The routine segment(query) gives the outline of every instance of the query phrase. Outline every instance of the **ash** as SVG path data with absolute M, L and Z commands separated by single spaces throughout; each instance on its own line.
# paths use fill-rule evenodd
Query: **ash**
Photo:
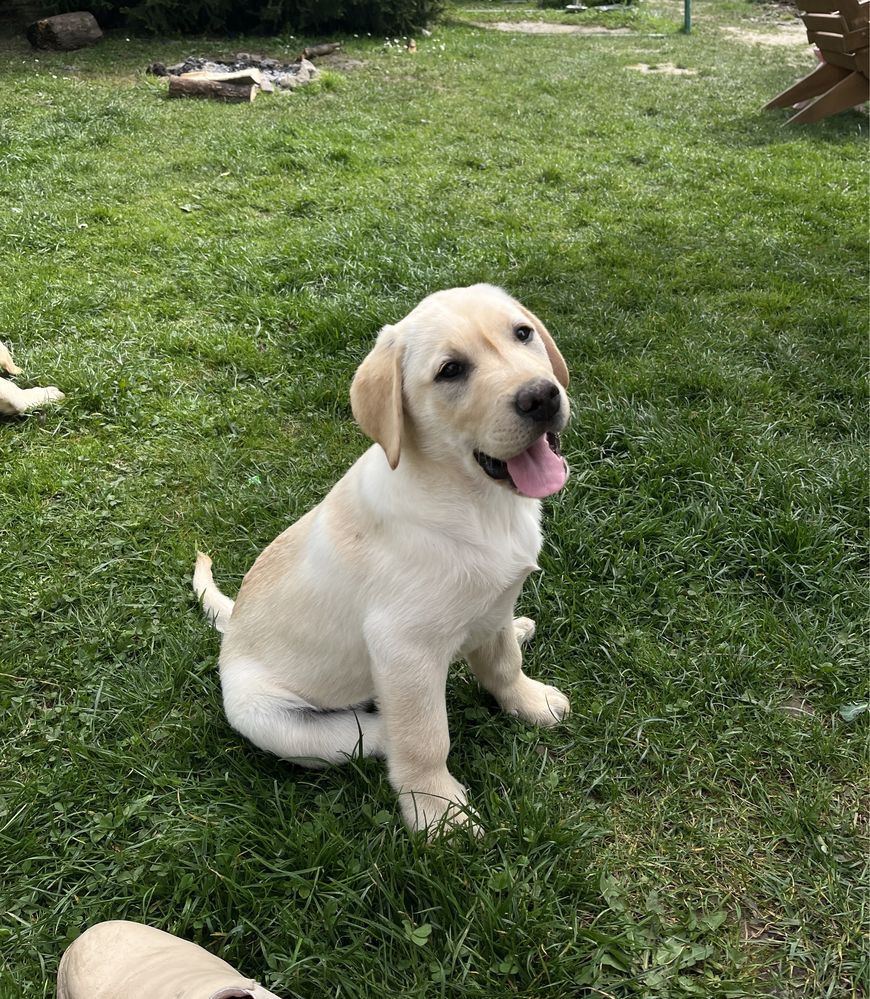
M 202 71 L 219 74 L 231 73 L 247 69 L 258 69 L 264 78 L 280 89 L 292 90 L 311 82 L 320 74 L 316 66 L 306 58 L 302 58 L 292 63 L 282 63 L 276 59 L 245 53 L 237 53 L 234 59 L 220 61 L 208 58 L 188 56 L 183 62 L 168 66 L 157 61 L 147 67 L 146 73 L 157 76 L 175 76 L 196 71 Z

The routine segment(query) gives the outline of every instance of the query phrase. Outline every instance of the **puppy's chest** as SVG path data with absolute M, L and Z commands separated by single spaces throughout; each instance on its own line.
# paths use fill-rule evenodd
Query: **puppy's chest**
M 483 531 L 474 540 L 449 546 L 453 551 L 451 566 L 444 568 L 456 579 L 459 590 L 464 591 L 467 599 L 486 604 L 505 591 L 521 586 L 528 574 L 537 568 L 537 558 L 541 545 L 540 529 L 534 521 L 522 521 L 510 531 Z
M 452 619 L 456 626 L 457 650 L 476 647 L 513 616 L 513 608 L 526 577 L 537 568 L 536 558 L 540 545 L 504 547 L 478 552 L 474 566 L 462 576 L 457 578 L 452 601 L 452 614 L 448 612 L 446 619 Z

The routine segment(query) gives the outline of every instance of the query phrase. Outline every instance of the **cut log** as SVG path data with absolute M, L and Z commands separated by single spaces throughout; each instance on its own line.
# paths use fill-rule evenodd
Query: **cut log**
M 227 102 L 252 102 L 259 88 L 256 84 L 246 83 L 224 82 L 206 78 L 182 76 L 171 76 L 169 80 L 169 87 L 168 94 L 169 98 L 185 98 L 194 97 L 205 98 Z
M 252 84 L 257 86 L 265 92 L 272 92 L 274 88 L 269 80 L 264 78 L 260 70 L 256 68 L 249 68 L 226 73 L 218 73 L 205 70 L 195 70 L 179 75 L 184 79 L 206 79 L 218 82 L 227 82 L 237 84 Z
M 102 38 L 102 32 L 94 16 L 88 12 L 73 12 L 54 16 L 35 21 L 28 26 L 26 33 L 31 44 L 34 48 L 67 51 L 74 50 L 94 44 Z
M 193 70 L 179 75 L 184 79 L 209 79 L 218 82 L 230 82 L 240 84 L 251 84 L 262 85 L 262 75 L 258 68 L 248 68 L 242 70 L 225 73 L 218 73 L 205 70 Z

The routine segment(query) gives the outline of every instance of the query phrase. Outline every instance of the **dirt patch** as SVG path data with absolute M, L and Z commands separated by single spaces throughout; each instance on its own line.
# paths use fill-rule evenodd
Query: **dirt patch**
M 697 75 L 697 70 L 679 67 L 669 63 L 652 65 L 642 63 L 629 66 L 627 68 L 641 73 L 645 75 L 650 74 L 654 74 L 678 76 L 693 76 Z
M 724 27 L 724 31 L 737 40 L 747 45 L 784 46 L 808 46 L 807 33 L 802 24 L 778 26 L 769 31 L 759 31 L 738 27 Z
M 498 22 L 484 23 L 474 22 L 475 27 L 515 33 L 532 34 L 555 34 L 596 35 L 628 35 L 633 33 L 630 28 L 619 28 L 611 29 L 600 27 L 558 24 L 553 23 L 529 21 L 505 22 Z
M 335 52 L 317 59 L 317 65 L 321 68 L 338 70 L 339 71 L 348 71 L 358 69 L 365 65 L 364 61 L 346 56 L 341 52 Z
M 795 718 L 805 718 L 812 717 L 816 714 L 814 708 L 810 702 L 798 694 L 794 694 L 781 704 L 777 706 L 777 709 L 788 716 Z

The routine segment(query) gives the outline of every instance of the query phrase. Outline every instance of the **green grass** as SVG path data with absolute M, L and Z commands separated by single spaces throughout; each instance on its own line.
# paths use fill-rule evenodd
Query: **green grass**
M 20 384 L 58 384 L 68 395 L 62 408 L 0 424 L 0 583 L 2 746 L 0 750 L 0 996 L 50 996 L 59 952 L 87 925 L 113 916 L 144 920 L 203 944 L 289 997 L 864 997 L 867 713 L 847 721 L 840 708 L 866 701 L 866 115 L 854 112 L 796 130 L 760 105 L 813 65 L 808 49 L 748 47 L 721 29 L 728 23 L 757 27 L 758 5 L 696 3 L 696 32 L 679 35 L 679 5 L 650 8 L 665 34 L 585 38 L 502 34 L 451 22 L 409 55 L 376 39 L 346 39 L 346 53 L 364 64 L 291 96 L 260 97 L 251 107 L 165 101 L 165 84 L 140 72 L 153 59 L 242 48 L 294 53 L 300 40 L 150 41 L 111 36 L 94 50 L 37 57 L 20 41 L 4 42 L 0 69 L 0 332 L 26 373 Z M 504 284 L 548 323 L 572 368 L 573 426 L 563 439 L 574 477 L 546 509 L 544 572 L 527 585 L 519 608 L 539 621 L 527 668 L 569 692 L 575 713 L 564 727 L 541 733 L 497 714 L 462 668 L 450 679 L 451 765 L 483 818 L 484 839 L 426 845 L 407 835 L 378 762 L 308 774 L 253 750 L 223 720 L 215 667 L 219 643 L 194 605 L 188 581 L 196 545 L 213 552 L 219 582 L 232 593 L 259 549 L 320 498 L 366 444 L 350 417 L 348 382 L 377 331 L 433 289 L 482 280 Z M 693 77 L 643 76 L 627 67 L 640 62 L 696 68 Z

